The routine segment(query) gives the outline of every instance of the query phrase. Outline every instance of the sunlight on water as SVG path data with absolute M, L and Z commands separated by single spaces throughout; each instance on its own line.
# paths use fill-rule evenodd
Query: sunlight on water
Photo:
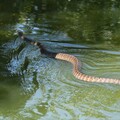
M 105 119 L 106 117 L 112 119 L 112 117 L 118 119 L 119 114 L 120 110 L 119 109 L 120 105 L 119 98 L 120 98 L 119 91 L 119 86 L 115 85 L 94 83 L 87 83 L 76 79 L 72 74 L 72 65 L 64 61 L 57 60 L 41 55 L 39 49 L 35 46 L 27 44 L 18 51 L 18 48 L 23 44 L 18 37 L 15 42 L 11 43 L 6 43 L 4 46 L 5 52 L 10 53 L 8 52 L 13 51 L 11 59 L 7 66 L 9 71 L 13 74 L 18 74 L 21 78 L 21 85 L 17 88 L 6 88 L 9 89 L 15 89 L 8 93 L 14 100 L 8 102 L 13 112 L 18 112 L 17 116 L 11 115 L 16 118 L 19 117 L 22 119 L 31 119 L 34 115 L 34 119 L 38 119 L 45 120 L 50 118 L 51 120 L 56 119 L 82 119 L 80 120 L 88 119 L 92 119 L 96 118 Z M 83 46 L 84 49 L 80 49 L 80 46 L 75 44 L 67 44 L 67 47 L 70 47 L 72 49 L 65 50 L 65 44 L 61 43 L 57 40 L 54 44 L 51 40 L 52 46 L 56 46 L 56 44 L 60 45 L 57 51 L 61 51 L 62 48 L 64 52 L 71 53 L 77 57 L 81 61 L 82 65 L 82 70 L 85 74 L 102 77 L 116 78 L 120 77 L 118 69 L 120 65 L 119 58 L 120 60 L 119 54 L 113 51 L 95 50 L 89 50 L 89 53 L 87 48 L 90 48 L 90 46 Z M 12 104 L 16 103 L 19 107 L 15 106 L 16 110 L 15 111 Z M 8 110 L 9 110 L 8 105 L 5 105 Z M 7 110 L 6 109 L 2 109 L 3 112 Z M 15 55 L 15 51 L 17 52 Z M 8 113 L 9 116 L 9 111 Z
M 98 8 L 103 4 L 93 4 L 92 1 L 87 4 L 83 2 L 79 3 L 79 1 L 73 4 L 71 0 L 65 1 L 60 5 L 59 1 L 51 3 L 56 11 L 52 12 L 51 4 L 49 2 L 50 6 L 45 14 L 46 3 L 37 3 L 30 0 L 30 2 L 18 0 L 13 6 L 17 6 L 18 12 L 16 17 L 16 13 L 11 17 L 8 12 L 1 17 L 0 25 L 4 25 L 0 31 L 1 40 L 0 45 L 0 54 L 1 58 L 0 69 L 0 73 L 1 77 L 0 82 L 0 120 L 120 120 L 120 86 L 118 85 L 97 83 L 90 83 L 79 80 L 74 77 L 72 73 L 72 65 L 66 61 L 62 61 L 51 58 L 41 54 L 39 48 L 23 41 L 15 35 L 17 30 L 19 29 L 24 31 L 26 36 L 34 40 L 42 43 L 45 47 L 47 49 L 53 52 L 61 52 L 70 54 L 76 56 L 82 65 L 81 72 L 91 76 L 110 78 L 120 78 L 120 61 L 119 28 L 119 10 L 115 9 L 115 5 L 114 3 L 111 10 L 108 6 L 104 8 Z M 6 20 L 10 20 L 6 25 Z M 91 3 L 93 8 L 89 7 Z M 21 10 L 19 12 L 18 7 L 19 6 Z M 12 37 L 9 36 L 11 32 Z M 77 10 L 75 6 L 78 6 Z M 56 6 L 53 4 L 57 3 Z M 16 8 L 14 8 L 15 12 Z

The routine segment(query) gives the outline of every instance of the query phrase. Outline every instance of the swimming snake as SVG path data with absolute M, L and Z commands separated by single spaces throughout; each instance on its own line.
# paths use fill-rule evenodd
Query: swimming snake
M 46 56 L 60 60 L 68 61 L 68 62 L 72 63 L 73 67 L 73 75 L 78 79 L 88 82 L 92 82 L 103 83 L 107 83 L 120 84 L 120 80 L 119 79 L 105 78 L 90 76 L 83 73 L 79 70 L 79 65 L 81 69 L 81 65 L 78 59 L 74 56 L 69 54 L 63 53 L 57 53 L 49 51 L 39 42 L 36 42 L 29 38 L 28 38 L 25 36 L 24 35 L 22 31 L 18 31 L 18 36 L 23 40 L 30 43 L 31 44 L 38 46 L 40 49 L 41 54 L 45 54 Z

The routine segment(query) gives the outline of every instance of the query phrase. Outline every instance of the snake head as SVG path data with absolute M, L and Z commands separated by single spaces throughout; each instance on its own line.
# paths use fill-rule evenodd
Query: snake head
M 19 30 L 17 30 L 17 33 L 20 38 L 23 38 L 24 36 L 23 32 Z

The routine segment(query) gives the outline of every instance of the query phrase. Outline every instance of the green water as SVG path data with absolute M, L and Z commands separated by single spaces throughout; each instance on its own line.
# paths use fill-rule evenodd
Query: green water
M 79 1 L 75 0 L 36 0 L 12 1 L 14 0 L 8 1 L 5 0 L 0 3 L 0 52 L 1 59 L 0 57 L 0 120 L 120 120 L 120 86 L 118 85 L 109 84 L 89 83 L 78 80 L 72 74 L 72 65 L 64 61 L 57 60 L 41 55 L 40 50 L 35 46 L 33 46 L 22 41 L 17 37 L 16 32 L 17 28 L 25 32 L 26 36 L 40 42 L 49 50 L 57 52 L 62 52 L 74 55 L 81 61 L 82 67 L 82 72 L 89 75 L 101 77 L 116 78 L 120 79 L 120 13 L 120 4 L 119 0 L 95 0 L 83 0 Z

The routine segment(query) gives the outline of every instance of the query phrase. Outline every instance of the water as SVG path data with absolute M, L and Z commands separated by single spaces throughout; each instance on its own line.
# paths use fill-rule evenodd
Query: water
M 119 16 L 120 10 L 118 6 L 119 1 L 108 2 L 108 1 L 102 3 L 98 2 L 89 1 L 85 3 L 84 1 L 79 2 L 77 1 L 67 1 L 59 2 L 61 1 L 41 1 L 40 3 L 36 0 L 31 0 L 28 2 L 22 2 L 18 0 L 17 2 L 2 2 L 0 7 L 1 11 L 0 26 L 1 24 L 0 34 L 1 38 L 0 45 L 0 53 L 1 57 L 0 68 L 0 120 L 120 120 L 120 86 L 118 85 L 109 84 L 89 83 L 78 80 L 72 74 L 72 65 L 68 62 L 56 60 L 40 54 L 40 50 L 36 47 L 22 41 L 16 36 L 16 29 L 20 29 L 24 31 L 27 37 L 40 42 L 49 50 L 57 52 L 62 52 L 74 55 L 81 61 L 83 73 L 93 76 L 113 78 L 120 78 L 120 50 L 119 33 L 120 27 L 119 23 L 120 19 Z M 13 7 L 8 7 L 9 4 Z

